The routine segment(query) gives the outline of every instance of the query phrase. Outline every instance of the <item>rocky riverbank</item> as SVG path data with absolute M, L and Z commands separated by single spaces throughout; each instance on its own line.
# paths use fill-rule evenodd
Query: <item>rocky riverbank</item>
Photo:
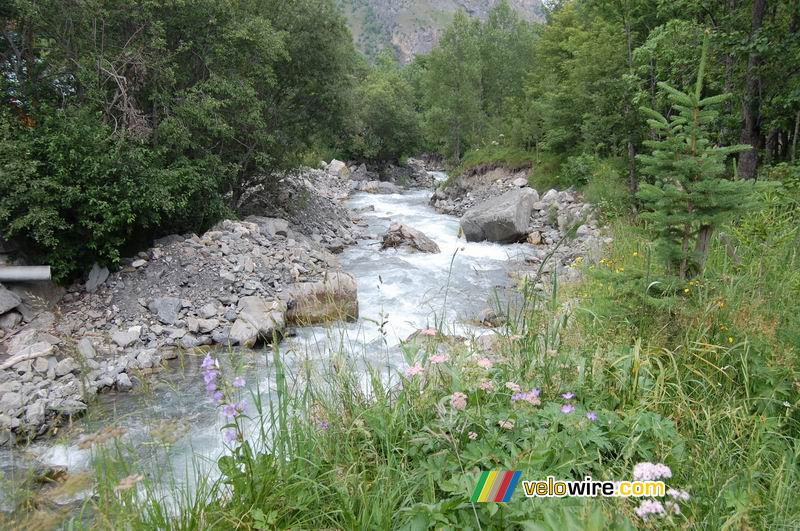
M 246 192 L 238 206 L 243 219 L 224 220 L 203 234 L 172 235 L 156 241 L 152 247 L 124 260 L 115 273 L 95 265 L 85 282 L 65 288 L 50 287 L 48 301 L 41 297 L 36 286 L 14 286 L 12 291 L 0 286 L 0 446 L 22 442 L 47 434 L 65 421 L 84 412 L 93 395 L 101 392 L 130 390 L 146 374 L 160 369 L 165 362 L 197 347 L 250 347 L 280 339 L 287 326 L 358 317 L 356 280 L 342 271 L 335 254 L 364 237 L 359 217 L 340 204 L 352 192 L 372 183 L 375 193 L 395 193 L 404 185 L 427 186 L 431 181 L 421 164 L 413 162 L 406 168 L 388 168 L 386 175 L 369 174 L 363 166 L 349 168 L 337 160 L 318 169 L 304 169 L 284 176 L 274 187 L 260 186 Z
M 532 253 L 526 260 L 526 267 L 521 267 L 513 273 L 516 277 L 534 279 L 539 270 L 546 275 L 555 272 L 564 280 L 575 280 L 579 275 L 573 264 L 582 257 L 600 255 L 601 247 L 612 241 L 599 230 L 596 208 L 584 202 L 574 189 L 540 191 L 528 187 L 527 171 L 513 172 L 500 168 L 482 174 L 459 177 L 449 186 L 436 190 L 431 198 L 431 205 L 439 212 L 461 217 L 461 228 L 468 242 L 486 240 L 506 243 L 524 241 L 532 246 Z

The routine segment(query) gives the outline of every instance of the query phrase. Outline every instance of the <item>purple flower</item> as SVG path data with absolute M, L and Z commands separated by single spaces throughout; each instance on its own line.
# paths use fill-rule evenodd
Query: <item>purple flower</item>
M 593 422 L 597 420 L 597 418 L 598 418 L 596 413 L 592 411 L 590 411 L 586 413 L 586 418 L 591 421 Z
M 530 396 L 534 398 L 538 398 L 540 395 L 540 390 L 537 388 L 533 388 L 529 393 Z
M 232 418 L 236 416 L 237 415 L 237 411 L 236 406 L 230 404 L 223 406 L 222 413 L 227 417 Z
M 571 392 L 567 392 L 561 395 L 565 400 L 571 400 L 576 396 Z
M 213 393 L 218 390 L 217 389 L 216 383 L 212 381 L 212 382 L 207 384 L 206 387 L 207 392 L 209 393 Z
M 216 360 L 215 360 L 209 355 L 207 355 L 204 359 L 201 365 L 201 368 L 205 370 L 211 369 L 216 367 Z
M 318 423 L 318 427 L 320 431 L 322 431 L 327 430 L 329 426 L 328 422 L 323 420 Z
M 217 377 L 218 373 L 215 371 L 211 370 L 211 371 L 204 372 L 203 376 L 204 378 L 204 383 L 209 384 L 215 381 Z
M 221 402 L 224 397 L 224 394 L 220 391 L 215 391 L 213 395 L 213 399 L 218 402 Z
M 561 412 L 565 414 L 569 414 L 570 413 L 574 410 L 574 406 L 573 406 L 570 404 L 566 404 L 561 407 Z
M 225 443 L 229 444 L 235 441 L 237 437 L 236 431 L 232 429 L 228 429 L 223 432 L 223 439 Z
M 242 401 L 241 401 L 237 403 L 236 403 L 234 407 L 238 413 L 242 413 L 245 411 L 246 407 L 246 403 Z
M 233 387 L 238 388 L 243 388 L 245 387 L 245 383 L 244 379 L 240 377 L 236 377 L 233 381 L 232 383 Z

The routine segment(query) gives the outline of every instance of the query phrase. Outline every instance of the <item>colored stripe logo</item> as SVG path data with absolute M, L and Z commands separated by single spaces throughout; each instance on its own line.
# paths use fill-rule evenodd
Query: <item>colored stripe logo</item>
M 477 485 L 471 497 L 470 502 L 509 502 L 521 475 L 520 471 L 483 471 Z

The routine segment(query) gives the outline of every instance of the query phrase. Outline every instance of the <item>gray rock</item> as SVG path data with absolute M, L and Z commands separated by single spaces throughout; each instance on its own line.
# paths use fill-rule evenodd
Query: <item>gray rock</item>
M 405 225 L 398 223 L 392 223 L 387 232 L 383 237 L 382 250 L 389 248 L 396 248 L 402 246 L 415 250 L 428 253 L 440 253 L 440 248 L 435 242 L 420 231 Z
M 23 403 L 23 398 L 21 393 L 17 392 L 7 392 L 0 397 L 0 411 L 2 411 L 13 416 L 13 412 L 22 407 Z
M 592 234 L 591 230 L 588 226 L 584 224 L 585 225 L 581 225 L 577 228 L 576 235 L 580 237 L 583 236 L 588 236 Z
M 34 360 L 33 369 L 37 372 L 41 374 L 47 374 L 50 367 L 50 364 L 46 358 L 42 357 L 39 357 Z
M 240 310 L 237 318 L 230 330 L 228 337 L 228 342 L 233 345 L 237 344 L 248 348 L 252 347 L 260 340 L 271 342 L 273 338 L 282 334 L 285 327 L 286 304 L 280 301 L 268 303 L 258 296 L 242 297 L 238 305 Z
M 75 360 L 71 356 L 59 361 L 55 368 L 55 373 L 57 377 L 61 377 L 71 373 L 77 370 L 79 366 Z
M 22 321 L 22 315 L 16 311 L 10 311 L 0 317 L 0 329 L 3 330 L 8 331 L 12 330 L 18 326 Z
M 559 194 L 557 190 L 553 189 L 549 189 L 544 195 L 540 201 L 546 205 L 557 203 L 559 198 Z
M 341 320 L 355 320 L 358 316 L 357 284 L 352 276 L 343 272 L 333 272 L 324 281 L 295 283 L 289 289 L 288 297 L 292 305 L 287 313 L 287 318 L 290 323 L 305 325 Z
M 142 328 L 141 326 L 134 326 L 125 331 L 117 330 L 112 335 L 112 341 L 122 348 L 125 348 L 139 340 Z
M 38 426 L 44 423 L 46 410 L 45 405 L 45 400 L 40 399 L 26 407 L 25 412 L 25 420 L 28 425 L 33 426 Z
M 138 269 L 143 267 L 147 265 L 148 264 L 147 260 L 141 259 L 139 259 L 132 262 L 131 266 Z
M 96 292 L 99 286 L 106 282 L 109 276 L 109 270 L 105 267 L 101 267 L 95 263 L 90 272 L 86 284 L 86 291 L 90 293 Z
M 512 190 L 500 196 L 488 200 L 467 210 L 461 220 L 461 227 L 467 241 L 474 242 L 487 240 L 502 243 L 512 243 L 525 238 L 533 204 L 537 198 L 537 192 L 530 188 L 521 188 Z
M 10 311 L 19 306 L 22 302 L 21 298 L 13 292 L 7 289 L 0 284 L 0 315 Z
M 182 307 L 182 303 L 180 299 L 175 297 L 158 297 L 160 298 L 153 299 L 148 306 L 148 308 L 163 324 L 172 325 L 178 320 L 179 314 Z
M 528 185 L 528 180 L 525 178 L 521 177 L 513 180 L 512 183 L 515 186 L 520 188 L 525 187 Z
M 368 181 L 360 188 L 365 192 L 375 194 L 394 194 L 401 193 L 402 189 L 393 183 L 381 181 Z
M 119 391 L 127 391 L 132 389 L 133 385 L 129 377 L 126 373 L 122 372 L 117 375 L 116 380 L 116 386 Z
M 77 349 L 80 354 L 84 359 L 89 360 L 96 358 L 96 352 L 92 343 L 88 338 L 83 338 L 77 342 Z
M 142 351 L 136 356 L 136 360 L 139 367 L 144 369 L 153 367 L 155 363 L 154 356 L 154 350 L 148 349 Z
M 344 178 L 348 177 L 350 172 L 345 163 L 335 159 L 334 159 L 327 165 L 327 171 L 329 174 L 340 178 Z
M 202 318 L 209 319 L 216 317 L 218 313 L 218 310 L 216 305 L 212 303 L 209 303 L 200 308 L 198 313 Z

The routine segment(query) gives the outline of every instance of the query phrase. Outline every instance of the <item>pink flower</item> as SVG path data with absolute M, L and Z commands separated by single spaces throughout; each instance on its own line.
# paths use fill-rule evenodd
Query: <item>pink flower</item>
M 514 422 L 510 420 L 500 420 L 502 421 L 498 421 L 498 425 L 502 428 L 507 430 L 511 430 L 514 426 Z
M 655 500 L 644 500 L 635 510 L 635 512 L 641 519 L 646 521 L 651 515 L 660 516 L 665 514 L 664 508 L 660 502 Z
M 462 411 L 466 408 L 467 402 L 467 395 L 460 392 L 456 392 L 451 395 L 450 399 L 450 403 L 453 408 L 457 410 Z
M 433 364 L 441 364 L 447 362 L 449 358 L 445 355 L 435 355 L 430 358 L 430 362 Z
M 478 438 L 478 434 L 474 432 L 470 431 L 468 434 L 468 438 L 473 441 L 477 439 Z
M 434 337 L 438 334 L 436 329 L 427 328 L 429 329 L 424 329 L 418 330 L 418 334 L 424 336 Z
M 492 369 L 493 365 L 492 361 L 487 358 L 482 358 L 476 361 L 477 365 L 482 368 L 487 370 Z
M 683 501 L 687 501 L 690 499 L 690 495 L 686 491 L 669 488 L 666 492 L 667 495 L 675 499 Z
M 655 481 L 659 479 L 668 479 L 672 477 L 671 470 L 666 465 L 659 463 L 642 462 L 635 465 L 633 472 L 634 481 Z
M 494 390 L 494 386 L 492 381 L 490 380 L 482 380 L 479 386 L 481 390 L 488 391 L 492 391 Z
M 520 391 L 520 387 L 518 384 L 508 381 L 510 382 L 506 382 L 505 387 L 515 393 Z
M 406 377 L 410 378 L 423 373 L 425 369 L 421 366 L 419 365 L 415 365 L 407 368 L 405 372 Z

